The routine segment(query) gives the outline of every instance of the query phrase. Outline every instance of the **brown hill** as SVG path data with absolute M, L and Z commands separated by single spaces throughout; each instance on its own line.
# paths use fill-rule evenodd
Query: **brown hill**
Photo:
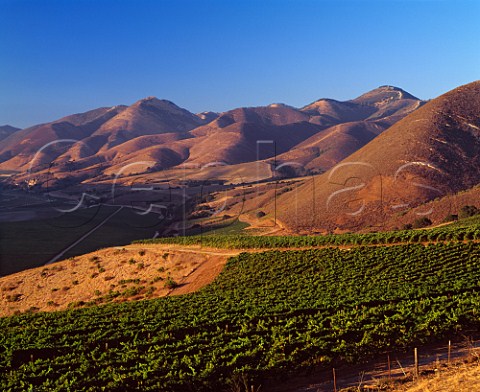
M 184 133 L 204 123 L 201 118 L 177 106 L 171 102 L 150 97 L 141 100 L 130 106 L 117 106 L 110 108 L 102 108 L 66 117 L 51 123 L 38 125 L 18 132 L 3 141 L 0 150 L 0 167 L 7 169 L 21 169 L 31 162 L 32 158 L 41 148 L 49 143 L 63 139 L 77 140 L 82 142 L 76 144 L 72 142 L 56 143 L 54 147 L 44 150 L 37 157 L 36 167 L 56 159 L 57 163 L 73 160 L 78 161 L 95 155 L 94 161 L 98 163 L 105 160 L 98 152 L 102 152 L 140 136 L 175 132 Z
M 461 213 L 462 207 L 467 206 L 475 206 L 480 209 L 480 186 L 477 185 L 467 190 L 447 195 L 443 197 L 435 199 L 408 210 L 404 213 L 400 214 L 395 214 L 387 218 L 385 222 L 385 228 L 390 229 L 401 229 L 409 225 L 413 225 L 419 219 L 426 215 L 432 223 L 431 226 L 435 226 L 444 224 L 455 216 L 458 217 Z
M 239 253 L 239 251 L 205 250 L 176 246 L 148 246 L 128 245 L 130 246 L 103 249 L 41 267 L 31 269 L 0 278 L 0 317 L 26 311 L 33 307 L 43 311 L 54 311 L 87 305 L 97 305 L 113 302 L 121 302 L 183 294 L 195 291 L 213 281 L 225 264 L 228 257 Z M 122 294 L 114 299 L 109 293 L 114 288 Z M 165 282 L 172 280 L 180 286 L 173 289 Z
M 143 165 L 143 169 L 156 170 L 168 169 L 180 165 L 199 168 L 206 165 L 234 165 L 271 157 L 278 153 L 286 151 L 319 131 L 322 127 L 308 122 L 309 116 L 285 105 L 272 105 L 265 107 L 236 109 L 222 114 L 208 124 L 196 128 L 189 132 L 178 132 L 155 135 L 147 135 L 136 137 L 121 144 L 108 148 L 102 147 L 95 156 L 87 158 L 79 154 L 75 155 L 71 154 L 73 149 L 69 150 L 69 159 L 76 159 L 79 165 L 92 165 L 95 161 L 108 162 L 108 168 L 104 173 L 111 174 L 118 172 L 124 166 L 140 162 L 148 162 Z M 142 170 L 141 165 L 136 165 L 124 173 L 135 173 Z M 75 147 L 79 150 L 83 147 L 79 144 Z M 98 136 L 94 134 L 87 142 Z M 67 160 L 67 153 L 61 159 Z M 237 170 L 232 168 L 233 174 Z
M 203 164 L 207 162 L 222 161 L 231 164 L 261 159 L 266 159 L 276 156 L 276 164 L 292 163 L 314 171 L 324 171 L 366 144 L 388 127 L 420 106 L 423 102 L 400 89 L 391 87 L 382 87 L 364 95 L 369 98 L 362 96 L 353 101 L 341 102 L 329 99 L 321 99 L 299 110 L 283 104 L 273 104 L 268 106 L 252 108 L 240 108 L 222 114 L 209 124 L 191 131 L 197 138 L 190 151 L 190 157 L 187 162 Z M 333 123 L 338 125 L 326 128 Z
M 148 97 L 135 103 L 109 121 L 103 124 L 92 136 L 107 135 L 107 142 L 103 149 L 108 149 L 139 136 L 155 134 L 178 132 L 183 133 L 195 128 L 206 122 L 197 116 L 167 100 L 160 100 L 154 97 Z
M 234 123 L 252 123 L 268 125 L 283 125 L 310 120 L 310 116 L 290 106 L 282 104 L 272 104 L 267 106 L 239 108 L 222 113 L 211 125 L 219 128 L 223 128 Z
M 313 122 L 325 125 L 331 125 L 348 122 L 359 121 L 369 119 L 376 119 L 398 115 L 405 115 L 411 112 L 420 106 L 424 102 L 398 87 L 388 86 L 381 86 L 362 95 L 352 100 L 343 102 L 330 99 L 320 99 L 302 108 L 302 111 L 313 116 Z
M 302 108 L 301 111 L 312 116 L 312 122 L 322 125 L 329 126 L 345 122 L 349 122 L 363 120 L 367 118 L 371 115 L 376 112 L 376 108 L 372 106 L 357 104 L 353 102 L 342 102 L 331 99 L 320 99 Z
M 98 129 L 106 122 L 118 114 L 125 110 L 126 106 L 117 106 L 110 108 L 103 108 L 97 109 L 84 113 L 71 115 L 50 123 L 38 125 L 18 131 L 3 140 L 0 145 L 0 168 L 17 170 L 26 169 L 31 164 L 37 167 L 48 164 L 71 147 L 73 142 L 58 142 L 63 139 L 76 140 L 81 140 L 89 136 Z M 56 142 L 50 147 L 46 147 L 49 143 Z
M 228 164 L 233 164 L 270 158 L 293 147 L 321 130 L 320 126 L 309 123 L 310 116 L 294 108 L 280 104 L 274 104 L 269 106 L 249 108 L 241 108 L 223 113 L 215 120 L 204 126 L 195 129 L 191 133 L 195 138 L 191 145 L 190 156 L 186 163 L 202 165 L 213 162 L 224 162 Z
M 288 226 L 299 226 L 322 228 L 326 230 L 344 229 L 351 230 L 367 226 L 382 227 L 388 217 L 403 214 L 409 209 L 432 199 L 473 187 L 480 182 L 480 82 L 477 81 L 453 90 L 428 103 L 391 127 L 385 132 L 323 175 L 317 177 L 294 192 L 287 193 L 277 198 L 277 210 L 280 220 Z
M 311 122 L 321 124 L 335 124 L 301 143 L 288 152 L 277 157 L 278 162 L 285 165 L 291 164 L 295 167 L 301 167 L 309 169 L 311 173 L 323 172 L 329 169 L 365 145 L 389 127 L 421 106 L 424 102 L 401 89 L 390 86 L 381 86 L 351 101 L 341 102 L 329 99 L 321 99 L 301 109 L 302 111 L 311 115 Z
M 397 87 L 388 85 L 384 85 L 379 87 L 364 94 L 348 102 L 359 104 L 362 105 L 367 105 L 375 107 L 379 109 L 384 107 L 390 104 L 395 101 L 406 99 L 411 100 L 419 100 L 409 93 Z
M 210 122 L 214 120 L 219 117 L 219 114 L 215 112 L 207 111 L 205 111 L 203 112 L 195 114 L 202 120 L 206 123 Z
M 20 128 L 18 128 L 8 125 L 3 125 L 5 126 L 0 126 L 0 141 L 4 139 L 9 136 L 15 132 L 20 130 Z
M 380 122 L 357 121 L 335 125 L 319 132 L 299 144 L 289 151 L 278 156 L 277 161 L 281 164 L 299 166 L 309 169 L 313 172 L 324 172 L 362 147 L 372 140 L 387 128 L 388 124 Z

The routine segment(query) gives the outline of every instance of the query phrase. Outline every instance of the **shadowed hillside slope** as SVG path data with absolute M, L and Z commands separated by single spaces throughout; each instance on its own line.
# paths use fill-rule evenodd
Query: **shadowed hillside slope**
M 15 132 L 20 130 L 21 129 L 8 125 L 3 125 L 5 126 L 0 126 L 0 140 L 2 140 L 9 136 Z
M 349 230 L 364 227 L 382 227 L 386 219 L 403 214 L 409 209 L 432 199 L 473 187 L 480 182 L 480 82 L 476 81 L 453 90 L 428 103 L 399 122 L 329 171 L 300 187 L 297 192 L 290 192 L 277 198 L 277 210 L 280 220 L 291 227 L 314 227 L 329 230 L 342 229 Z

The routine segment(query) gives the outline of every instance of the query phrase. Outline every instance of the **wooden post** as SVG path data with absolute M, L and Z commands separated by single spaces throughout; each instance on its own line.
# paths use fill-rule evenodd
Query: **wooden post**
M 334 392 L 337 392 L 336 379 L 336 375 L 335 368 L 333 368 L 333 378 Z
M 388 371 L 388 379 L 391 380 L 391 367 L 390 356 L 391 355 L 387 354 Z
M 418 377 L 419 373 L 419 369 L 418 356 L 418 352 L 417 348 L 414 348 L 414 354 L 415 370 L 415 376 Z
M 407 376 L 407 375 L 399 360 L 397 358 L 397 362 L 405 377 Z
M 440 375 L 440 361 L 439 354 L 437 354 L 436 357 L 436 374 L 438 378 Z
M 449 340 L 448 345 L 448 353 L 447 362 L 448 366 L 450 364 L 451 352 L 451 340 Z

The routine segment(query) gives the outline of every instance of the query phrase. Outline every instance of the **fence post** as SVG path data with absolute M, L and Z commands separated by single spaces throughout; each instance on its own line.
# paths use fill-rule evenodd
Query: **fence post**
M 388 379 L 391 380 L 391 367 L 390 356 L 391 355 L 387 354 L 388 371 Z
M 448 366 L 450 364 L 451 352 L 451 340 L 449 340 L 448 343 L 448 353 L 447 362 Z
M 414 348 L 414 354 L 415 370 L 415 376 L 418 377 L 419 373 L 419 369 L 418 356 L 418 352 L 417 348 Z
M 436 357 L 436 374 L 438 378 L 440 375 L 440 361 L 439 354 L 437 354 Z
M 336 375 L 335 368 L 331 369 L 333 370 L 333 380 L 334 388 L 334 392 L 337 392 L 336 379 Z

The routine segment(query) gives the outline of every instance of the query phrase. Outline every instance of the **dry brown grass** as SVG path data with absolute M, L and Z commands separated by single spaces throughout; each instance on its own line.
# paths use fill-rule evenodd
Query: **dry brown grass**
M 211 282 L 223 267 L 229 254 L 224 254 L 199 250 L 195 251 L 182 250 L 177 246 L 147 245 L 128 245 L 130 246 L 104 249 L 49 265 L 21 272 L 0 278 L 0 316 L 4 316 L 27 311 L 51 311 L 80 306 L 145 299 L 187 293 L 198 289 Z M 174 289 L 167 287 L 166 282 L 169 278 L 180 285 Z
M 394 388 L 392 391 L 403 392 L 469 392 L 480 391 L 480 365 L 477 361 L 472 363 L 462 363 L 437 372 L 432 376 L 419 378 L 419 380 L 401 387 Z

